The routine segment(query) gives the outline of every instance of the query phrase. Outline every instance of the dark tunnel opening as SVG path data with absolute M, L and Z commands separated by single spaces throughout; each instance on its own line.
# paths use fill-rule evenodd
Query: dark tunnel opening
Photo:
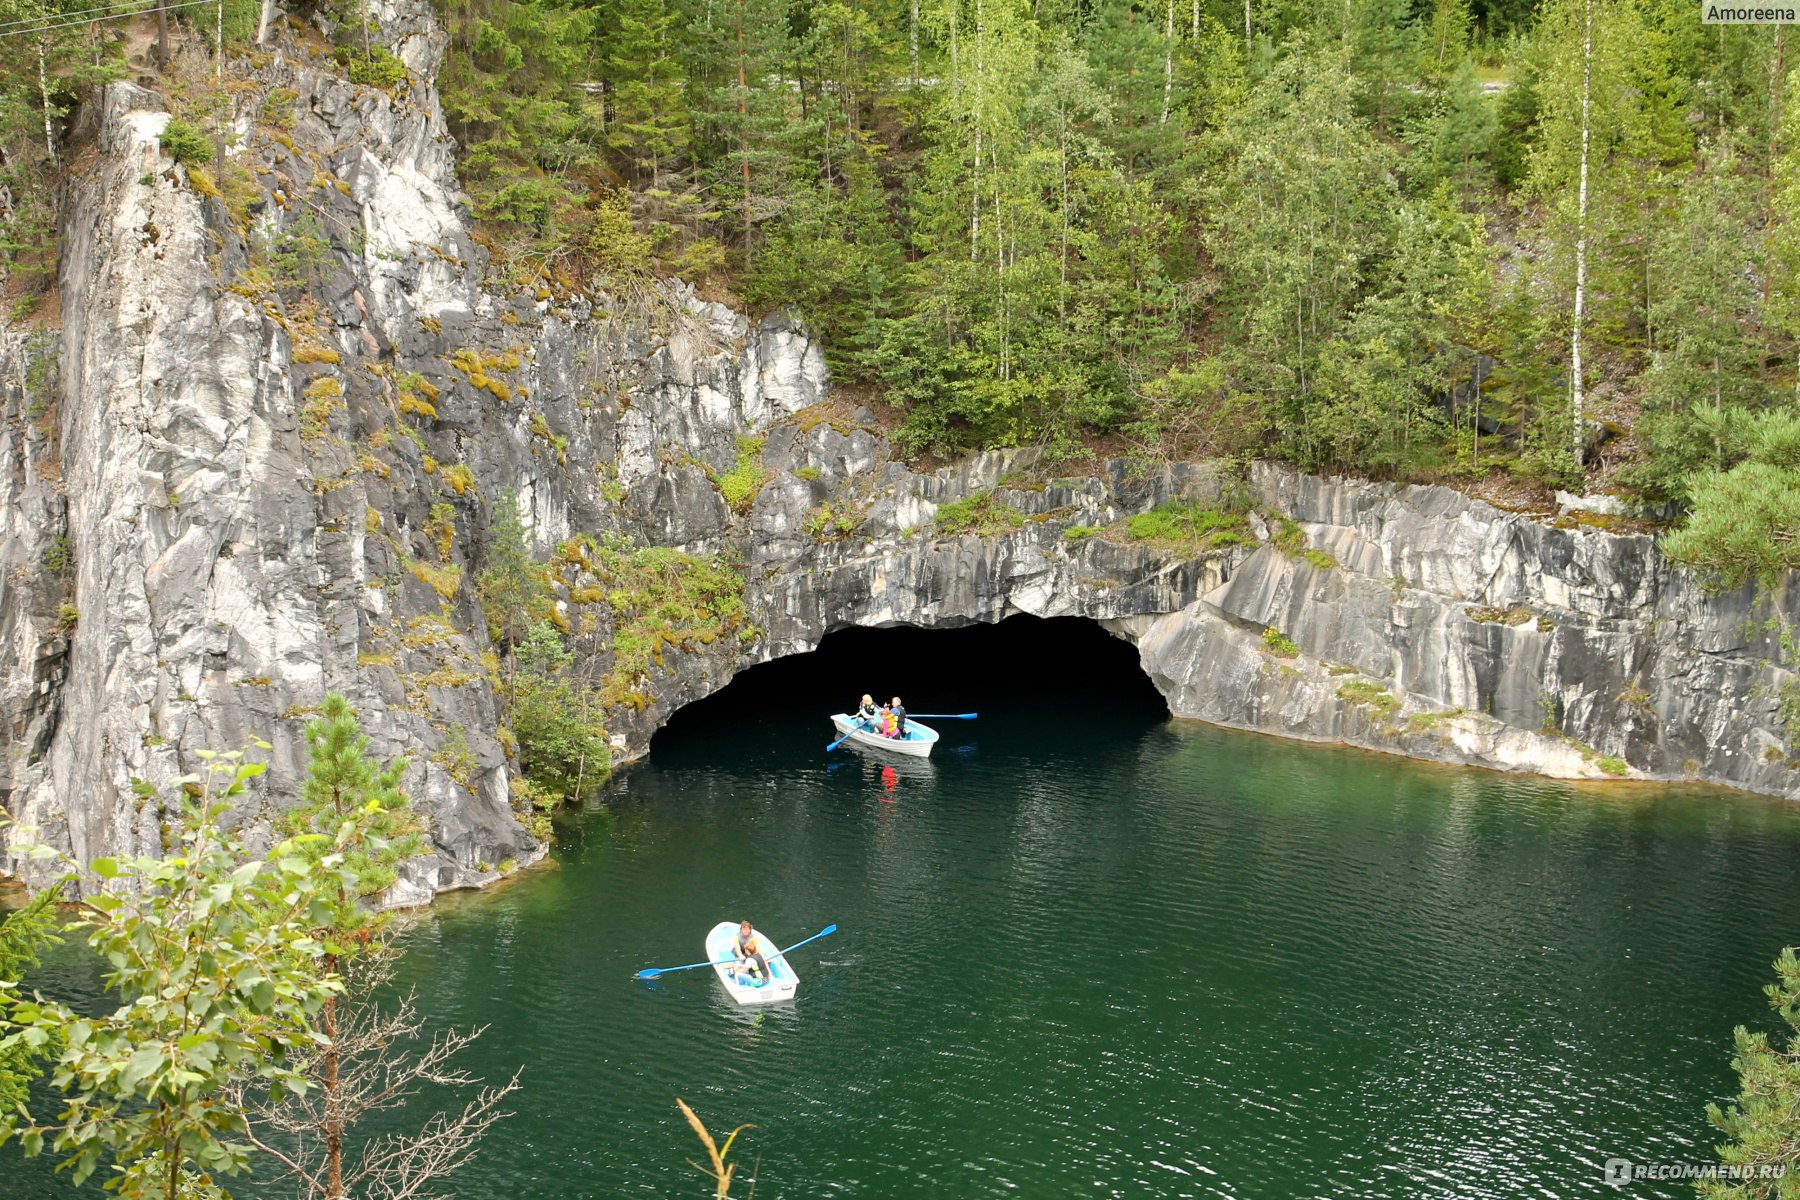
M 912 626 L 843 629 L 827 635 L 815 651 L 784 657 L 747 669 L 712 696 L 679 709 L 651 741 L 652 755 L 688 746 L 726 729 L 739 733 L 810 720 L 826 731 L 830 713 L 850 711 L 865 691 L 883 702 L 898 694 L 911 714 L 981 712 L 987 724 L 1020 720 L 1150 725 L 1168 718 L 1167 704 L 1140 667 L 1136 647 L 1086 618 L 1017 615 L 1000 622 L 937 630 Z

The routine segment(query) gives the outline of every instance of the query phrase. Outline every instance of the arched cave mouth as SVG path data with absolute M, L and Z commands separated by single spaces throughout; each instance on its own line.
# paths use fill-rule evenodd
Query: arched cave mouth
M 678 710 L 650 742 L 653 756 L 689 750 L 721 736 L 737 738 L 809 724 L 828 741 L 830 713 L 849 711 L 865 691 L 882 702 L 898 694 L 909 712 L 921 714 L 980 712 L 984 728 L 1026 720 L 1088 722 L 1141 727 L 1161 722 L 1170 715 L 1166 702 L 1140 667 L 1137 648 L 1087 618 L 1014 616 L 995 624 L 974 624 L 946 629 L 906 626 L 842 629 L 826 635 L 814 651 L 777 658 L 738 673 L 722 690 Z M 948 739 L 973 725 L 969 722 L 947 721 L 935 725 Z

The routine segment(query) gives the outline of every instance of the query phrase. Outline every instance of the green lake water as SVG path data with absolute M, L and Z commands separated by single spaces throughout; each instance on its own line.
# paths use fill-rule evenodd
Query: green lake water
M 432 1022 L 490 1025 L 469 1063 L 491 1078 L 525 1065 L 525 1090 L 452 1191 L 461 1200 L 710 1195 L 689 1161 L 700 1148 L 673 1105 L 680 1095 L 717 1131 L 752 1122 L 735 1151 L 763 1197 L 1689 1196 L 1687 1184 L 1602 1186 L 1603 1160 L 1713 1161 L 1704 1103 L 1732 1094 L 1731 1026 L 1769 1023 L 1761 990 L 1780 945 L 1800 939 L 1800 808 L 1715 790 L 1573 786 L 1278 741 L 1172 720 L 1123 692 L 1057 710 L 987 697 L 979 722 L 946 722 L 935 758 L 891 772 L 846 747 L 827 756 L 828 724 L 815 703 L 728 703 L 674 729 L 565 829 L 552 863 L 489 895 L 454 898 L 407 930 L 403 972 Z M 747 915 L 784 947 L 836 921 L 839 933 L 796 952 L 798 1001 L 760 1014 L 736 1007 L 707 970 L 634 982 L 636 968 L 696 962 L 709 926 Z M 38 1167 L 0 1156 L 0 1196 L 57 1195 Z

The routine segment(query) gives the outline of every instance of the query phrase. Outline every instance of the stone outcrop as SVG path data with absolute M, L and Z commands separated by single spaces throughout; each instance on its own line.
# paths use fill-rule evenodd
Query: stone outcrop
M 177 779 L 196 769 L 195 751 L 269 742 L 266 786 L 237 817 L 255 830 L 298 787 L 307 719 L 330 689 L 359 708 L 377 754 L 407 756 L 411 794 L 431 822 L 435 853 L 409 864 L 395 899 L 421 903 L 445 887 L 478 885 L 543 853 L 513 814 L 488 631 L 473 593 L 497 497 L 514 492 L 544 553 L 583 533 L 617 547 L 664 546 L 739 581 L 743 620 L 658 641 L 651 656 L 626 669 L 620 623 L 584 550 L 570 550 L 557 611 L 592 675 L 615 685 L 607 723 L 618 761 L 638 756 L 667 715 L 759 660 L 807 650 L 844 625 L 959 625 L 1024 613 L 1089 616 L 1132 642 L 1175 713 L 1248 729 L 1509 769 L 1698 779 L 1800 797 L 1779 708 L 1791 676 L 1770 622 L 1797 619 L 1792 590 L 1709 598 L 1661 558 L 1651 539 L 1506 513 L 1448 490 L 1320 479 L 1262 466 L 1245 482 L 1254 538 L 1209 552 L 1130 540 L 1119 523 L 1172 498 L 1217 504 L 1227 484 L 1204 465 L 1056 480 L 1025 452 L 984 455 L 932 473 L 907 468 L 871 414 L 833 396 L 819 346 L 786 316 L 753 320 L 669 282 L 587 299 L 483 287 L 484 252 L 469 235 L 432 81 L 444 40 L 426 7 L 398 1 L 372 10 L 414 77 L 391 92 L 353 85 L 291 38 L 255 71 L 239 63 L 227 181 L 173 164 L 157 141 L 170 116 L 159 95 L 117 84 L 83 112 L 75 136 L 88 156 L 64 203 L 60 334 L 0 328 L 0 791 L 19 826 L 79 856 L 158 849 Z M 992 518 L 952 537 L 938 532 L 940 506 L 976 498 Z

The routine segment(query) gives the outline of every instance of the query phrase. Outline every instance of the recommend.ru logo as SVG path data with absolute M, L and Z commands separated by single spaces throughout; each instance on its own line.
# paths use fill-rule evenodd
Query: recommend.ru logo
M 1620 1156 L 1606 1159 L 1603 1168 L 1603 1182 L 1616 1188 L 1638 1181 L 1686 1181 L 1707 1179 L 1731 1181 L 1775 1180 L 1785 1178 L 1788 1172 L 1788 1163 L 1730 1164 L 1714 1163 L 1640 1163 Z

